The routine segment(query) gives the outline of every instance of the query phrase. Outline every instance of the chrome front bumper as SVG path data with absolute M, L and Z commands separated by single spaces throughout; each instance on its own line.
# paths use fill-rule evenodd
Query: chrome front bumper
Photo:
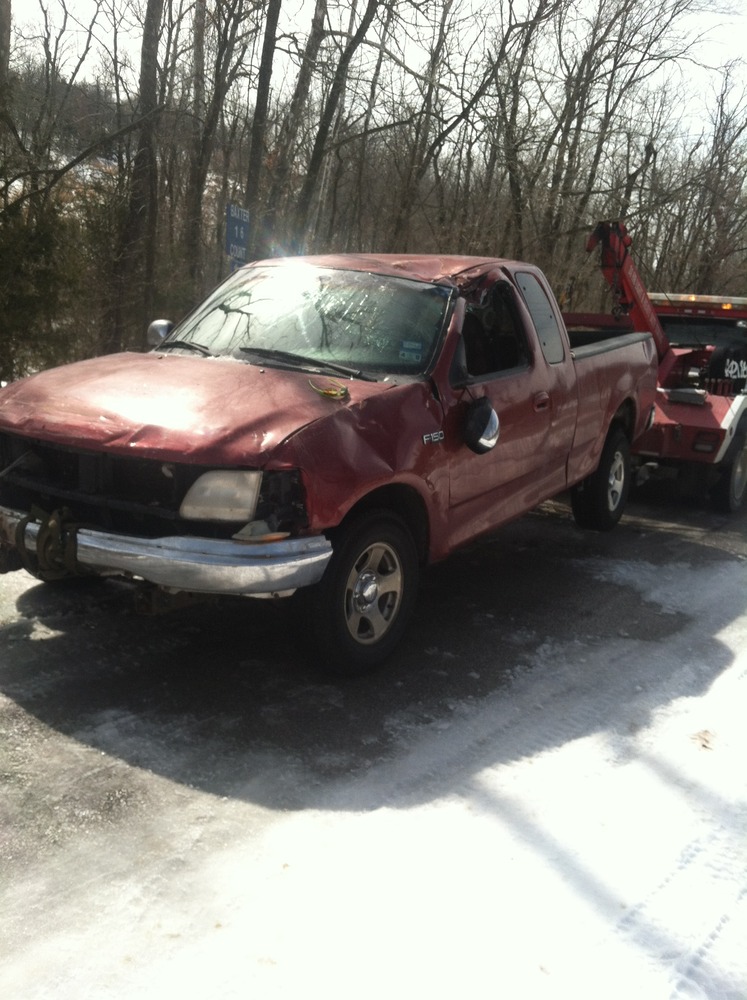
M 224 540 L 186 536 L 171 536 L 152 539 L 127 536 L 79 527 L 74 534 L 75 561 L 87 570 L 104 575 L 117 574 L 138 577 L 167 589 L 223 595 L 254 596 L 269 596 L 288 593 L 320 581 L 332 553 L 331 543 L 323 536 L 292 538 L 266 543 L 249 543 L 232 539 Z M 17 531 L 26 514 L 0 506 L 0 544 L 15 548 Z M 36 541 L 43 524 L 29 520 L 24 529 L 24 544 L 32 557 L 36 552 Z

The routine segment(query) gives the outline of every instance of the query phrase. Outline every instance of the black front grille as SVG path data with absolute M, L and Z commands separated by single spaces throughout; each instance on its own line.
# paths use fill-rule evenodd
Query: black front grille
M 228 538 L 236 532 L 238 524 L 184 520 L 179 514 L 180 505 L 189 488 L 208 469 L 199 466 L 80 450 L 0 432 L 0 504 L 24 512 L 37 508 L 48 513 L 66 507 L 73 521 L 85 526 L 152 537 L 175 533 Z M 266 520 L 274 530 L 296 530 L 306 524 L 300 477 L 296 473 L 271 472 L 264 474 L 261 495 L 256 517 Z

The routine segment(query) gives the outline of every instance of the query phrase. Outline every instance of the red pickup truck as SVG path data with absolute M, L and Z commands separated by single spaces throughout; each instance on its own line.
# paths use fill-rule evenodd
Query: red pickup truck
M 333 255 L 260 261 L 236 271 L 176 327 L 156 320 L 148 334 L 154 350 L 93 358 L 30 376 L 0 390 L 0 572 L 24 567 L 43 581 L 87 573 L 130 577 L 157 594 L 283 597 L 298 591 L 324 664 L 342 673 L 363 670 L 380 662 L 399 641 L 413 607 L 420 568 L 570 488 L 574 514 L 580 525 L 605 530 L 618 523 L 629 488 L 629 446 L 646 430 L 655 398 L 656 352 L 649 334 L 600 331 L 574 346 L 546 280 L 536 267 L 517 261 L 458 256 Z

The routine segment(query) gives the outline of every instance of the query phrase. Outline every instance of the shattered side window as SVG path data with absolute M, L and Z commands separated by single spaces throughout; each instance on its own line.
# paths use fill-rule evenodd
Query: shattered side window
M 316 266 L 305 262 L 244 269 L 231 277 L 173 332 L 173 340 L 198 343 L 215 355 L 238 355 L 252 350 L 290 354 L 321 363 L 325 361 L 364 369 L 411 374 L 425 373 L 431 361 L 444 328 L 451 295 L 450 287 L 404 278 Z

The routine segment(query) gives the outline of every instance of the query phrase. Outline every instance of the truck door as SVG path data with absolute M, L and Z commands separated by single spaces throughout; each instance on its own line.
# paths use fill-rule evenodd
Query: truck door
M 566 465 L 575 427 L 576 401 L 573 365 L 557 312 L 537 275 L 530 270 L 512 275 L 521 294 L 511 282 L 499 280 L 481 306 L 467 308 L 462 333 L 470 398 L 488 397 L 499 419 L 499 438 L 493 450 L 478 455 L 465 446 L 453 453 L 450 474 L 450 504 L 456 517 L 459 506 L 466 523 L 482 518 L 499 523 L 525 511 L 547 497 L 563 490 L 566 484 Z

